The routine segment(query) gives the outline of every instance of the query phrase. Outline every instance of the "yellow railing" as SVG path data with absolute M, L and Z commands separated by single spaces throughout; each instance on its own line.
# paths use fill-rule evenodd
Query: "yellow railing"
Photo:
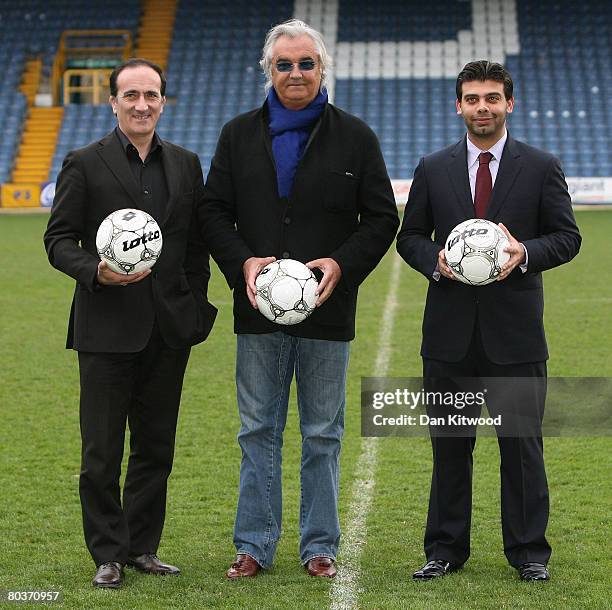
M 110 93 L 109 84 L 109 77 L 112 71 L 108 68 L 106 69 L 69 69 L 64 72 L 63 77 L 63 106 L 72 103 L 102 104 L 107 102 Z M 73 98 L 72 95 L 79 95 L 78 100 Z
M 68 69 L 76 69 L 82 71 L 101 71 L 106 70 L 108 74 L 116 64 L 130 57 L 132 53 L 132 35 L 130 30 L 67 30 L 62 33 L 58 50 L 54 62 L 52 72 L 52 85 L 53 101 L 55 105 L 68 102 L 69 97 L 61 95 L 62 84 L 67 83 L 64 74 Z M 92 83 L 88 85 L 88 91 L 93 91 L 92 87 L 96 77 L 92 75 Z

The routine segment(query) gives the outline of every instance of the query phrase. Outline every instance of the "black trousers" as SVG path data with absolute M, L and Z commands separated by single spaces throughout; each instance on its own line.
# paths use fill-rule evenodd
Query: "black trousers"
M 544 463 L 541 433 L 527 436 L 501 436 L 498 430 L 498 442 L 501 459 L 501 512 L 504 552 L 510 564 L 516 568 L 526 562 L 547 563 L 552 549 L 545 538 L 549 512 L 549 495 Z M 432 435 L 433 467 L 429 506 L 424 545 L 427 560 L 444 559 L 458 566 L 463 565 L 470 555 L 470 530 L 471 526 L 473 450 L 476 442 L 476 436 L 457 437 Z M 469 350 L 464 360 L 452 363 L 423 358 L 424 385 L 426 390 L 445 391 L 445 385 L 452 384 L 448 378 L 501 377 L 535 378 L 528 405 L 521 406 L 530 410 L 541 424 L 544 411 L 546 367 L 545 362 L 498 365 L 487 359 L 477 323 Z M 495 414 L 495 395 L 488 394 L 486 401 L 491 415 Z M 525 384 L 520 384 L 524 395 Z
M 80 386 L 80 418 L 82 442 L 82 459 L 80 479 L 80 492 L 85 540 L 96 565 L 111 561 L 126 562 L 128 555 L 157 552 L 165 517 L 167 480 L 172 468 L 176 427 L 184 373 L 190 352 L 189 348 L 177 350 L 166 346 L 156 326 L 144 351 L 136 353 L 97 353 L 79 352 Z M 119 482 L 127 421 L 130 431 L 130 454 L 121 503 Z

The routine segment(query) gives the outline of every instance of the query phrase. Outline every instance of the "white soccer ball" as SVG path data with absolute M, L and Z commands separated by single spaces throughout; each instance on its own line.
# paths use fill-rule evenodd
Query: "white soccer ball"
M 141 210 L 126 208 L 111 213 L 101 223 L 96 236 L 96 247 L 101 260 L 106 261 L 110 269 L 120 274 L 129 274 L 143 271 L 152 267 L 156 262 L 161 252 L 163 241 L 160 227 L 153 217 Z
M 497 225 L 487 220 L 481 219 L 470 219 L 457 225 L 451 232 L 446 240 L 445 251 L 446 260 L 454 276 L 459 280 L 467 284 L 479 286 L 485 285 L 495 281 L 501 271 L 501 267 L 509 260 L 510 256 L 504 249 L 509 246 L 509 241 L 501 228 Z
M 312 271 L 301 262 L 291 259 L 282 259 L 268 264 L 256 278 L 256 301 L 260 312 L 268 319 L 278 324 L 287 325 L 298 324 L 307 318 L 314 310 L 317 297 L 315 293 L 318 283 Z

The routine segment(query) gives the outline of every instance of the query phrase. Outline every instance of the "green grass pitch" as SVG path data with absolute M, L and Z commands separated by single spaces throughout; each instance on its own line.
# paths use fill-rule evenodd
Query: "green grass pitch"
M 298 561 L 299 435 L 295 405 L 291 404 L 284 449 L 284 530 L 273 569 L 249 582 L 228 582 L 223 575 L 233 558 L 232 531 L 238 484 L 239 451 L 235 438 L 239 426 L 234 394 L 234 345 L 230 293 L 216 268 L 210 289 L 211 299 L 221 311 L 210 340 L 193 350 L 185 382 L 165 530 L 159 555 L 184 570 L 180 578 L 155 578 L 129 570 L 121 591 L 94 590 L 90 583 L 95 569 L 83 543 L 78 492 L 79 455 L 78 388 L 76 354 L 63 348 L 73 282 L 48 266 L 42 244 L 45 215 L 4 215 L 0 217 L 0 590 L 62 590 L 64 608 L 324 608 L 330 605 L 330 582 L 308 577 Z M 475 453 L 472 557 L 463 570 L 438 582 L 414 583 L 410 575 L 423 561 L 422 540 L 431 471 L 431 453 L 428 439 L 393 438 L 380 440 L 376 486 L 363 548 L 359 586 L 359 608 L 610 608 L 611 438 L 545 438 L 545 449 L 551 494 L 549 538 L 553 547 L 550 583 L 521 584 L 503 557 L 499 513 L 499 458 L 495 439 L 480 438 Z M 571 264 L 545 273 L 546 321 L 550 352 L 550 376 L 612 376 L 610 237 L 612 233 L 612 211 L 576 213 L 584 239 L 581 254 Z M 360 377 L 372 375 L 393 250 L 361 288 L 357 338 L 353 343 L 349 373 L 346 433 L 343 447 L 340 506 L 342 520 L 347 518 L 354 467 L 360 450 L 359 415 Z M 403 264 L 399 289 L 399 305 L 392 338 L 389 376 L 420 375 L 420 328 L 426 281 Z

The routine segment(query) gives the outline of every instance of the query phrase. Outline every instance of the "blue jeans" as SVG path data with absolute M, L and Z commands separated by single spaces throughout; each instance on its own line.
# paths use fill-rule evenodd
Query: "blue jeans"
M 307 339 L 290 336 L 282 332 L 266 334 L 242 334 L 237 336 L 237 359 L 236 370 L 237 396 L 241 425 L 238 440 L 242 450 L 239 497 L 234 533 L 234 543 L 238 553 L 250 555 L 264 568 L 271 567 L 281 531 L 282 505 L 281 451 L 287 414 L 290 385 L 295 371 L 302 443 L 300 524 L 300 558 L 303 564 L 320 555 L 336 559 L 340 536 L 338 513 L 339 459 L 344 422 L 346 374 L 349 356 L 349 342 Z

